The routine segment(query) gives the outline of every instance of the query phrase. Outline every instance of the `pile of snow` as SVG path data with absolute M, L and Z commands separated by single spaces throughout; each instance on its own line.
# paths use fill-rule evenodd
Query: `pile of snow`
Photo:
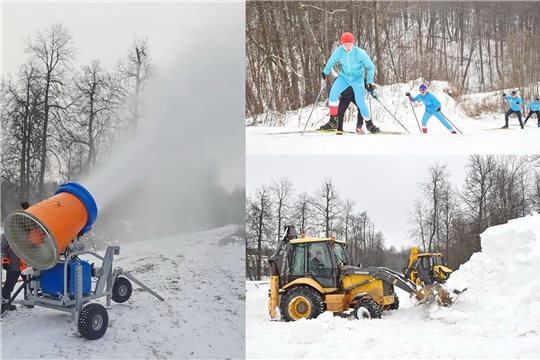
M 133 283 L 133 292 L 129 300 L 122 304 L 112 303 L 112 307 L 107 309 L 109 317 L 109 326 L 103 338 L 94 341 L 86 340 L 76 335 L 77 329 L 70 314 L 37 306 L 31 310 L 18 305 L 18 310 L 9 312 L 2 319 L 2 358 L 22 358 L 27 359 L 42 358 L 153 359 L 157 358 L 188 359 L 244 358 L 245 299 L 244 276 L 245 261 L 243 240 L 231 236 L 237 227 L 228 226 L 222 228 L 121 245 L 120 255 L 115 257 L 113 266 L 122 268 L 165 299 L 160 301 Z M 105 306 L 105 297 L 96 301 Z M 88 258 L 95 262 L 97 258 Z
M 540 263 L 540 215 L 534 213 L 532 216 L 511 220 L 506 224 L 489 228 L 481 235 L 482 251 L 474 254 L 469 261 L 461 266 L 448 281 L 448 286 L 458 288 L 468 285 L 468 289 L 454 309 L 458 311 L 463 311 L 469 324 L 474 325 L 477 331 L 487 336 L 519 336 L 529 334 L 540 335 Z
M 247 287 L 247 358 L 434 358 L 540 358 L 540 281 L 538 276 L 540 269 L 540 215 L 534 214 L 486 230 L 482 235 L 482 252 L 475 254 L 451 276 L 446 286 L 457 289 L 468 288 L 451 308 L 440 307 L 436 304 L 414 306 L 405 292 L 399 290 L 400 309 L 396 311 L 384 311 L 381 320 L 354 320 L 335 317 L 327 311 L 316 319 L 291 323 L 270 320 L 267 308 L 268 296 L 268 282 L 248 282 Z

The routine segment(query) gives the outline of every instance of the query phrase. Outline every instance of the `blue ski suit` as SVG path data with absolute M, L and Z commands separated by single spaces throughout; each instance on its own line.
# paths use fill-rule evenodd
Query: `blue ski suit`
M 520 97 L 516 95 L 515 99 L 508 95 L 504 97 L 506 98 L 505 99 L 509 101 L 510 105 L 510 109 L 514 111 L 520 111 L 521 109 L 520 104 L 523 105 L 523 102 Z
M 505 127 L 508 127 L 509 117 L 514 113 L 517 117 L 521 127 L 523 130 L 523 124 L 521 116 L 521 106 L 519 105 L 523 105 L 523 102 L 519 96 L 515 95 L 515 98 L 511 96 L 506 95 L 504 98 L 509 101 L 510 107 L 510 109 L 506 112 L 505 117 Z
M 527 103 L 527 108 L 528 107 L 532 108 L 530 110 L 534 112 L 535 111 L 539 111 L 540 109 L 540 102 L 538 101 L 533 101 L 528 104 Z
M 530 111 L 526 118 L 524 122 L 526 125 L 526 123 L 530 117 L 534 114 L 536 114 L 537 117 L 538 127 L 540 127 L 540 101 L 533 101 L 526 105 L 529 109 L 530 107 Z
M 425 112 L 422 119 L 422 130 L 425 134 L 427 131 L 427 123 L 430 117 L 435 116 L 448 130 L 452 131 L 453 128 L 439 111 L 435 110 L 441 107 L 441 103 L 432 93 L 428 92 L 424 95 L 420 94 L 414 97 L 414 98 L 409 95 L 409 98 L 412 102 L 420 100 L 425 106 Z
M 330 90 L 329 99 L 330 115 L 335 116 L 338 112 L 338 97 L 347 87 L 351 86 L 354 92 L 356 103 L 362 115 L 366 121 L 371 119 L 370 113 L 364 101 L 365 90 L 364 86 L 364 66 L 367 71 L 366 79 L 368 84 L 373 84 L 375 67 L 372 61 L 366 51 L 356 46 L 355 45 L 349 53 L 341 46 L 340 46 L 334 50 L 325 67 L 323 72 L 327 77 L 334 65 L 339 61 L 340 63 L 340 73 L 334 82 Z

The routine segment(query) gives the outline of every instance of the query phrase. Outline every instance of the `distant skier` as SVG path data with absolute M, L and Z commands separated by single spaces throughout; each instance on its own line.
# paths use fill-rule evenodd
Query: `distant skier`
M 369 111 L 364 101 L 365 89 L 371 93 L 374 89 L 373 83 L 375 67 L 372 61 L 366 51 L 354 45 L 354 35 L 349 32 L 344 32 L 341 36 L 341 46 L 334 50 L 325 67 L 322 73 L 323 82 L 325 81 L 333 67 L 339 60 L 340 64 L 340 72 L 331 87 L 329 96 L 330 120 L 319 129 L 324 130 L 332 130 L 337 128 L 339 96 L 347 87 L 351 86 L 354 93 L 356 103 L 366 124 L 368 131 L 375 133 L 380 131 L 377 127 L 373 125 Z M 365 67 L 367 74 L 363 75 Z M 366 83 L 364 85 L 364 75 L 366 79 Z
M 531 101 L 530 103 L 525 106 L 530 109 L 529 113 L 524 121 L 524 124 L 526 124 L 529 118 L 535 113 L 537 117 L 538 127 L 540 127 L 540 103 L 539 98 L 536 98 L 535 101 Z
M 521 108 L 523 105 L 523 101 L 517 95 L 516 91 L 512 91 L 510 96 L 508 96 L 504 93 L 503 92 L 503 97 L 510 102 L 510 109 L 506 112 L 505 117 L 505 125 L 501 128 L 504 129 L 508 129 L 508 126 L 509 116 L 515 113 L 519 121 L 522 130 L 524 128 L 521 116 Z
M 427 134 L 427 122 L 431 116 L 435 116 L 452 134 L 456 134 L 456 132 L 450 124 L 440 112 L 441 108 L 441 104 L 439 100 L 431 93 L 427 91 L 427 87 L 425 84 L 421 84 L 419 87 L 420 94 L 413 98 L 409 92 L 404 93 L 412 103 L 419 100 L 425 105 L 425 111 L 424 115 L 422 119 L 422 132 Z

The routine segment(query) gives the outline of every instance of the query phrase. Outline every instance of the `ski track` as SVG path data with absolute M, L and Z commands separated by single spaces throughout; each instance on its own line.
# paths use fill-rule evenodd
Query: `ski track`
M 162 302 L 132 282 L 133 292 L 129 300 L 122 304 L 112 303 L 112 307 L 107 309 L 109 316 L 109 327 L 103 338 L 93 341 L 86 340 L 80 337 L 70 314 L 37 306 L 33 309 L 18 307 L 17 311 L 8 313 L 2 320 L 2 358 L 63 358 L 100 359 L 123 358 L 186 359 L 244 358 L 245 291 L 244 280 L 244 247 L 241 243 L 218 246 L 218 241 L 235 232 L 236 226 L 228 226 L 223 228 L 121 245 L 119 255 L 114 258 L 113 266 L 122 268 L 164 298 Z M 105 306 L 105 297 L 96 301 Z

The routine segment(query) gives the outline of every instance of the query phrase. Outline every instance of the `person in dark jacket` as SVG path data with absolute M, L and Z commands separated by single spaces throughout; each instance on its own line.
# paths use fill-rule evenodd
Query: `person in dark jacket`
M 521 115 L 521 107 L 523 106 L 523 102 L 519 96 L 518 97 L 516 91 L 512 91 L 510 96 L 507 96 L 507 95 L 503 93 L 503 97 L 510 102 L 510 109 L 506 112 L 505 117 L 505 125 L 501 128 L 504 129 L 508 129 L 508 125 L 509 117 L 514 113 L 517 117 L 521 127 L 521 129 L 525 129 L 524 128 Z
M 356 132 L 359 134 L 363 134 L 365 133 L 362 128 L 364 123 L 364 119 L 358 106 L 355 99 L 355 95 L 351 85 L 341 93 L 338 108 L 338 131 L 343 131 L 342 127 L 345 113 L 351 103 L 353 103 L 357 108 L 357 119 Z M 371 122 L 366 122 L 366 126 L 369 127 L 368 130 L 373 133 L 379 133 L 380 129 Z
M 2 287 L 2 299 L 6 302 L 10 299 L 12 291 L 17 283 L 23 269 L 24 271 L 25 265 L 15 253 L 9 244 L 6 235 L 2 232 L 1 239 L 1 261 L 3 270 L 6 272 L 6 279 L 4 284 Z M 25 211 L 29 206 L 27 202 L 20 204 Z M 6 309 L 4 303 L 2 303 L 1 313 L 4 313 Z M 10 305 L 9 310 L 14 310 L 16 309 L 15 305 Z
M 359 134 L 365 134 L 362 128 L 364 124 L 364 119 L 358 106 L 355 99 L 355 94 L 351 86 L 349 86 L 340 94 L 339 101 L 337 117 L 337 131 L 343 131 L 343 125 L 345 113 L 351 103 L 353 103 L 357 108 L 357 117 L 356 132 Z M 380 129 L 371 122 L 366 122 L 366 126 L 370 132 L 375 133 L 379 133 Z M 319 129 L 323 130 L 326 129 L 322 127 Z

